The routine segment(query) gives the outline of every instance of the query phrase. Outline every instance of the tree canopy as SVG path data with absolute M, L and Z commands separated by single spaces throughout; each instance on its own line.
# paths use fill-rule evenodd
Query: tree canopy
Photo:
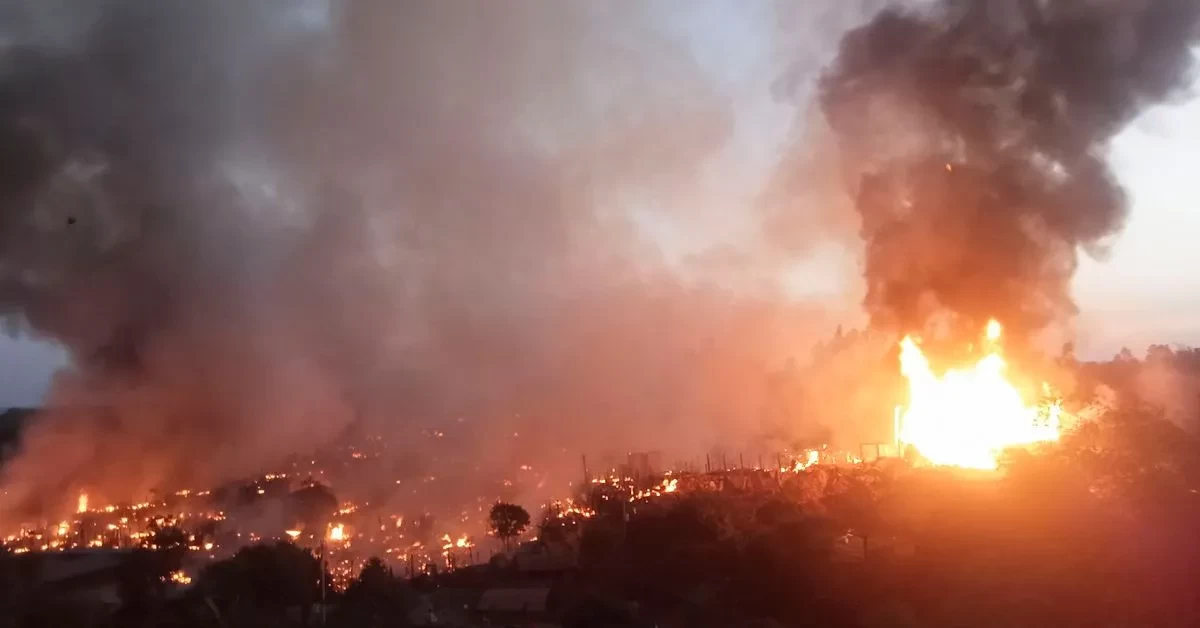
M 511 540 L 527 530 L 531 522 L 530 514 L 522 507 L 518 505 L 504 502 L 498 502 L 490 509 L 488 521 L 489 528 L 493 534 L 504 542 L 506 548 L 510 546 Z

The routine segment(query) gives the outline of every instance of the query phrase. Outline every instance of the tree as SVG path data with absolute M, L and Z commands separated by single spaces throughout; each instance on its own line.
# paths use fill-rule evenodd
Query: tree
M 118 595 L 121 601 L 118 617 L 123 622 L 128 624 L 145 622 L 161 607 L 167 592 L 169 575 L 181 567 L 186 545 L 174 543 L 177 535 L 182 534 L 177 528 L 165 528 L 156 532 L 155 537 L 164 537 L 165 545 L 160 545 L 157 549 L 139 548 L 130 553 L 121 564 L 117 572 Z
M 511 540 L 524 532 L 529 526 L 531 521 L 529 513 L 521 506 L 514 504 L 502 502 L 497 502 L 491 509 L 489 515 L 489 527 L 493 534 L 504 542 L 505 548 L 509 549 Z
M 259 545 L 241 549 L 232 558 L 210 565 L 202 574 L 198 588 L 222 607 L 223 614 L 237 613 L 244 610 L 281 618 L 288 607 L 298 607 L 305 621 L 312 605 L 320 596 L 321 564 L 311 553 L 292 544 L 283 542 L 272 545 Z
M 295 523 L 302 524 L 305 531 L 320 535 L 338 508 L 338 501 L 335 495 L 325 486 L 312 481 L 307 481 L 302 488 L 288 495 L 288 511 Z
M 379 626 L 398 618 L 406 617 L 412 606 L 410 592 L 403 582 L 394 577 L 392 571 L 377 558 L 372 558 L 366 563 L 359 576 L 347 589 L 335 616 L 336 624 L 348 626 Z

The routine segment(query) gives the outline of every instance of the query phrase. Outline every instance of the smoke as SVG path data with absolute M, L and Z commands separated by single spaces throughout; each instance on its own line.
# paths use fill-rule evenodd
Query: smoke
M 495 466 L 581 449 L 673 446 L 684 452 L 751 437 L 771 410 L 770 375 L 831 327 L 824 305 L 789 299 L 779 281 L 747 288 L 685 281 L 660 244 L 645 235 L 644 215 L 672 211 L 694 199 L 702 166 L 733 132 L 728 97 L 713 86 L 681 40 L 660 27 L 659 5 L 617 10 L 588 3 L 358 2 L 217 2 L 108 0 L 78 12 L 71 2 L 6 2 L 0 69 L 0 314 L 29 333 L 64 345 L 72 362 L 53 382 L 49 407 L 3 470 L 5 513 L 46 511 L 84 487 L 108 499 L 140 498 L 149 489 L 215 481 L 262 469 L 352 431 L 389 434 L 416 456 L 428 447 L 421 430 L 443 428 L 483 475 Z M 775 264 L 751 254 L 735 258 L 745 275 L 782 276 Z
M 820 106 L 838 139 L 836 147 L 861 223 L 865 249 L 866 308 L 874 326 L 899 332 L 939 327 L 957 337 L 974 337 L 990 317 L 998 317 L 1020 339 L 1076 313 L 1069 289 L 1080 249 L 1100 255 L 1108 238 L 1121 231 L 1127 212 L 1127 198 L 1105 160 L 1109 141 L 1147 107 L 1177 95 L 1191 74 L 1200 18 L 1200 4 L 1193 0 L 1085 1 L 942 1 L 928 6 L 887 9 L 843 39 L 837 59 L 821 79 Z

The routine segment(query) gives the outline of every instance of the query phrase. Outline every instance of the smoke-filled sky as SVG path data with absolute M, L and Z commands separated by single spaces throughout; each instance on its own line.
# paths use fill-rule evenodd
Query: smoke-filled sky
M 356 422 L 410 427 L 470 417 L 479 438 L 532 425 L 550 442 L 621 446 L 665 440 L 701 451 L 736 430 L 754 435 L 778 419 L 769 377 L 841 324 L 864 325 L 861 226 L 835 148 L 849 155 L 846 128 L 829 129 L 816 80 L 835 58 L 843 32 L 867 22 L 885 2 L 656 1 L 616 6 L 584 2 L 219 2 L 106 0 L 83 10 L 70 1 L 1 1 L 0 126 L 0 315 L 14 334 L 1 342 L 0 404 L 70 406 L 72 416 L 49 421 L 7 472 L 11 501 L 31 498 L 22 482 L 37 476 L 38 494 L 87 482 L 143 488 L 169 476 L 196 479 L 253 469 L 280 455 L 332 439 Z M 1105 355 L 1124 345 L 1200 341 L 1192 320 L 1189 227 L 1200 222 L 1200 207 L 1190 193 L 1186 154 L 1200 144 L 1200 106 L 1173 92 L 1174 105 L 1142 114 L 1109 145 L 1106 132 L 1094 139 L 1132 199 L 1127 229 L 1103 263 L 1084 260 L 1073 282 L 1080 316 L 1064 321 L 1084 355 Z M 57 463 L 51 475 L 38 466 L 52 451 Z
M 1200 145 L 1200 100 L 1189 98 L 1150 110 L 1116 138 L 1109 158 L 1120 180 L 1130 192 L 1132 209 L 1126 229 L 1102 261 L 1085 256 L 1073 283 L 1080 310 L 1075 330 L 1079 352 L 1094 357 L 1106 357 L 1125 345 L 1137 350 L 1151 343 L 1200 344 L 1200 326 L 1191 314 L 1200 308 L 1199 276 L 1189 270 L 1195 262 L 1193 236 L 1200 228 L 1200 201 L 1194 191 L 1193 155 Z M 723 171 L 720 184 L 708 184 L 722 197 L 707 200 L 714 214 L 735 213 L 737 205 L 750 203 L 789 140 L 795 107 L 771 96 L 771 88 L 785 65 L 796 60 L 814 70 L 834 53 L 838 31 L 857 23 L 872 11 L 871 3 L 828 2 L 826 7 L 781 14 L 773 4 L 709 0 L 689 3 L 688 11 L 664 1 L 653 17 L 660 27 L 681 36 L 705 77 L 720 85 L 736 127 L 735 138 L 716 152 L 722 168 L 738 168 L 734 181 Z M 23 329 L 0 337 L 0 406 L 40 405 L 54 372 L 69 362 L 69 356 L 58 344 Z M 861 291 L 854 270 L 856 252 L 833 243 L 816 247 L 809 260 L 802 260 L 784 278 L 797 292 L 828 296 Z M 688 247 L 693 227 L 656 230 L 654 224 L 641 225 L 667 251 Z M 53 32 L 59 20 L 78 23 L 48 9 L 35 19 L 20 24 Z M 308 19 L 319 24 L 326 20 L 321 3 L 310 2 Z M 6 2 L 6 9 L 28 16 L 32 2 Z M 698 246 L 707 246 L 718 226 L 706 231 Z M 42 3 L 63 8 L 67 3 Z M 815 80 L 815 71 L 802 79 Z M 846 323 L 859 322 L 851 314 Z M 847 302 L 838 298 L 839 310 Z

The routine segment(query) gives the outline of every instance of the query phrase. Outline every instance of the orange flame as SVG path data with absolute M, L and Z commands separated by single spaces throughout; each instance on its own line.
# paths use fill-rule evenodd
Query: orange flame
M 925 355 L 910 336 L 901 342 L 901 371 L 908 381 L 911 402 L 901 417 L 898 440 L 917 449 L 932 464 L 983 469 L 996 469 L 1000 452 L 1007 448 L 1058 439 L 1058 407 L 1051 408 L 1046 419 L 1040 419 L 1038 407 L 1028 405 L 1017 390 L 1005 377 L 1006 363 L 995 346 L 1001 335 L 1001 325 L 993 319 L 986 328 L 988 353 L 972 367 L 960 370 L 953 369 L 940 376 L 934 374 Z
M 184 585 L 191 585 L 192 579 L 186 572 L 180 570 L 178 571 L 174 571 L 169 574 L 169 580 L 174 583 Z
M 89 499 L 87 493 L 82 493 L 78 496 L 77 503 L 77 510 L 76 512 L 80 514 L 88 512 L 89 503 Z

